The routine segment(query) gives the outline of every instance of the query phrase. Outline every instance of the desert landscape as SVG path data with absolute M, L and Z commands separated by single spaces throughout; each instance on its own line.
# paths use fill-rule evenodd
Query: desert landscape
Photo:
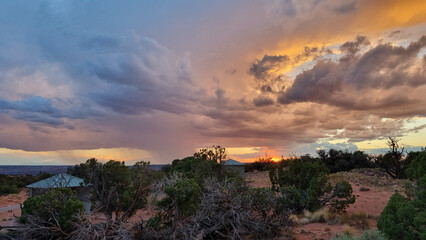
M 391 179 L 382 169 L 356 169 L 349 172 L 341 172 L 329 175 L 329 181 L 334 182 L 344 180 L 348 181 L 351 185 L 353 189 L 353 193 L 356 197 L 355 203 L 350 205 L 346 210 L 346 214 L 340 215 L 333 215 L 326 209 L 322 209 L 312 213 L 306 211 L 302 214 L 290 216 L 295 224 L 290 231 L 285 230 L 284 235 L 293 239 L 308 240 L 327 240 L 332 239 L 338 235 L 360 236 L 365 231 L 377 230 L 376 222 L 381 213 L 392 195 L 397 192 L 403 193 L 406 180 Z M 18 194 L 9 194 L 4 196 L 0 196 L 0 226 L 13 226 L 18 225 L 17 218 L 21 216 L 21 212 L 20 205 L 27 199 L 28 195 L 25 188 Z M 254 171 L 245 173 L 245 179 L 249 182 L 250 186 L 257 188 L 270 188 L 271 184 L 268 171 Z M 156 212 L 155 207 L 152 205 L 146 209 L 137 211 L 130 221 L 135 223 L 142 219 L 146 221 L 150 218 L 154 216 Z M 104 215 L 100 214 L 94 217 L 94 220 L 99 221 L 105 220 Z
M 261 240 L 426 240 L 426 0 L 163 0 L 159 1 L 75 0 L 0 0 L 0 239 L 15 240 Z

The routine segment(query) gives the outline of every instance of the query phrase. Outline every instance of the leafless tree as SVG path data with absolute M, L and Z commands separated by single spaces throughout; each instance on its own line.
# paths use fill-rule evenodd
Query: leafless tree
M 404 144 L 400 144 L 400 139 L 393 137 L 388 137 L 388 139 L 387 144 L 394 158 L 399 161 L 401 160 L 403 155 L 406 148 L 406 145 Z
M 74 223 L 74 231 L 70 233 L 69 238 L 71 240 L 78 240 L 82 239 L 91 240 L 109 239 L 120 240 L 128 240 L 133 239 L 133 233 L 131 229 L 127 224 L 122 221 L 118 220 L 109 219 L 105 221 L 102 221 L 95 223 L 91 219 L 86 216 L 82 215 L 79 220 Z
M 403 157 L 406 146 L 405 144 L 400 144 L 400 139 L 395 138 L 393 137 L 389 137 L 387 143 L 390 150 L 389 152 L 383 155 L 378 156 L 376 162 L 393 178 L 405 178 L 405 171 L 409 164 Z
M 156 235 L 152 232 L 145 233 L 144 239 L 149 239 L 156 236 L 156 239 L 164 238 L 171 239 L 247 239 L 251 238 L 256 239 L 260 238 L 265 239 L 278 235 L 283 226 L 288 226 L 287 214 L 283 212 L 282 214 L 277 214 L 270 211 L 266 213 L 259 209 L 254 208 L 243 199 L 244 191 L 241 191 L 241 187 L 236 183 L 224 181 L 219 181 L 215 178 L 206 180 L 202 195 L 201 202 L 197 211 L 194 215 L 181 219 L 170 228 L 165 229 Z

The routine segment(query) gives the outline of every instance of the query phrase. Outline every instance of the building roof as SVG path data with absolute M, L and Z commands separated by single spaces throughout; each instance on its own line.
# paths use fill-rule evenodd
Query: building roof
M 34 183 L 26 186 L 28 188 L 58 188 L 73 187 L 77 187 L 86 186 L 83 179 L 69 175 L 70 174 L 61 173 L 51 177 Z
M 225 161 L 224 165 L 227 166 L 244 166 L 245 164 L 232 159 L 228 159 L 230 160 Z

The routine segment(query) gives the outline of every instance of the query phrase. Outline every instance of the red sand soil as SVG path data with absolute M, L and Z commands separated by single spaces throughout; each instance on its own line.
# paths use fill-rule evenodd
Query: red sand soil
M 0 196 L 0 226 L 8 226 L 15 225 L 17 220 L 16 217 L 20 217 L 21 213 L 20 204 L 24 202 L 28 197 L 28 195 L 26 189 L 22 189 L 20 193 L 16 194 L 10 194 L 2 196 Z
M 373 217 L 377 218 L 383 210 L 393 193 L 389 191 L 376 189 L 377 188 L 369 187 L 371 191 L 360 191 L 360 186 L 356 186 L 356 184 L 351 182 L 351 183 L 356 199 L 355 203 L 351 205 L 347 209 L 347 213 L 350 214 L 357 213 L 361 212 Z M 343 234 L 343 224 L 330 225 L 326 223 L 310 223 L 305 225 L 301 225 L 294 228 L 294 232 L 296 236 L 296 239 L 304 240 L 315 239 L 329 239 L 333 238 L 337 234 Z M 369 224 L 370 230 L 377 229 L 375 219 L 370 219 Z M 363 230 L 352 227 L 356 231 L 356 235 L 360 235 Z
M 355 174 L 349 173 L 351 178 L 347 179 L 350 183 L 353 189 L 353 193 L 356 197 L 356 202 L 346 209 L 349 215 L 355 213 L 364 213 L 373 218 L 368 220 L 369 224 L 370 230 L 376 229 L 376 219 L 383 210 L 390 198 L 395 192 L 393 188 L 379 187 L 374 187 L 369 184 L 365 184 L 361 185 L 360 182 L 364 183 L 366 179 L 359 179 L 362 178 L 374 178 L 374 176 L 362 176 L 357 173 Z M 308 224 L 295 226 L 293 230 L 295 239 L 305 240 L 314 239 L 332 239 L 337 234 L 343 234 L 343 224 L 330 225 L 326 223 L 310 223 Z M 255 172 L 246 173 L 246 179 L 252 182 L 250 186 L 257 187 L 270 187 L 271 185 L 268 172 L 259 172 L 255 171 Z M 396 186 L 396 183 L 392 182 L 394 180 L 388 179 L 384 179 L 378 178 L 377 181 L 387 181 L 389 185 Z M 352 227 L 355 231 L 355 235 L 360 235 L 363 230 Z M 368 191 L 360 191 L 360 187 L 366 187 L 367 185 L 370 190 Z

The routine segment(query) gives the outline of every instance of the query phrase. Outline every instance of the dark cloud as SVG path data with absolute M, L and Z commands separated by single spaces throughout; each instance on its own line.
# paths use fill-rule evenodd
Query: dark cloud
M 340 14 L 344 14 L 355 11 L 356 9 L 357 3 L 358 1 L 356 0 L 352 0 L 354 1 L 345 1 L 338 6 L 333 8 L 333 11 Z
M 362 47 L 367 45 L 371 43 L 370 42 L 365 36 L 359 35 L 361 36 L 357 36 L 355 41 L 349 41 L 345 43 L 340 46 L 340 50 L 345 53 L 349 55 L 353 55 L 357 53 L 358 53 L 361 48 Z
M 41 123 L 52 126 L 59 126 L 64 124 L 64 121 L 60 118 L 56 118 L 49 115 L 33 112 L 18 112 L 12 115 L 15 119 L 32 122 L 39 123 Z
M 151 39 L 134 35 L 125 37 L 113 35 L 95 34 L 73 36 L 75 39 L 63 39 L 61 47 L 67 43 L 71 45 L 65 47 L 70 54 L 63 54 L 64 49 L 48 48 L 44 50 L 62 63 L 72 76 L 80 81 L 77 86 L 81 84 L 82 92 L 87 98 L 104 107 L 119 113 L 134 114 L 142 112 L 151 112 L 156 110 L 174 113 L 182 113 L 187 112 L 186 106 L 188 101 L 192 101 L 197 89 L 193 86 L 190 66 L 186 59 L 176 57 L 167 49 Z M 87 89 L 87 81 L 91 82 L 92 87 Z M 73 42 L 80 42 L 76 47 Z
M 333 53 L 332 50 L 327 48 L 323 47 L 321 49 L 317 47 L 313 47 L 305 46 L 302 53 L 296 56 L 294 60 L 294 63 L 299 63 L 299 62 L 308 60 L 309 58 L 316 59 L 326 54 L 331 54 Z
M 426 64 L 418 62 L 418 55 L 421 49 L 426 46 L 426 36 L 422 36 L 418 41 L 412 43 L 407 47 L 398 47 L 388 44 L 380 45 L 366 52 L 358 59 L 356 61 L 345 80 L 350 84 L 355 85 L 358 89 L 369 88 L 391 88 L 396 86 L 409 85 L 413 87 L 426 84 Z
M 112 1 L 33 1 L 23 4 L 19 1 L 5 1 L 0 9 L 0 32 L 7 33 L 0 36 L 0 116 L 1 128 L 0 147 L 36 151 L 68 149 L 113 148 L 119 147 L 148 149 L 155 157 L 155 161 L 165 162 L 191 154 L 196 146 L 218 144 L 229 146 L 291 146 L 312 143 L 321 138 L 332 136 L 357 140 L 373 139 L 399 130 L 405 125 L 402 116 L 426 115 L 423 79 L 426 57 L 421 64 L 414 56 L 420 51 L 407 52 L 407 48 L 383 44 L 383 49 L 368 46 L 368 40 L 362 37 L 341 46 L 342 55 L 329 56 L 330 50 L 315 46 L 306 47 L 295 59 L 269 52 L 250 65 L 249 76 L 241 68 L 247 61 L 246 57 L 265 49 L 283 49 L 301 44 L 320 42 L 332 43 L 336 38 L 324 39 L 323 36 L 337 35 L 339 39 L 354 29 L 361 29 L 365 22 L 353 17 L 366 15 L 350 13 L 365 5 L 349 1 L 301 1 L 279 0 L 266 3 L 262 1 L 196 4 L 190 8 L 184 4 L 174 4 L 133 2 L 125 5 Z M 281 75 L 283 69 L 296 62 L 305 62 L 302 68 L 308 69 L 293 80 Z M 247 81 L 247 77 L 255 78 L 257 87 Z M 217 32 L 217 36 L 210 38 L 210 32 Z M 405 67 L 399 63 L 408 59 Z M 172 16 L 163 13 L 173 11 Z M 193 75 L 191 62 L 195 68 Z
M 269 72 L 281 67 L 291 59 L 286 55 L 264 55 L 264 57 L 260 60 L 256 60 L 256 62 L 250 67 L 249 72 L 251 75 L 255 77 L 255 79 L 264 80 L 268 78 L 269 76 Z
M 343 76 L 343 72 L 337 70 L 339 66 L 337 63 L 329 61 L 319 61 L 312 69 L 305 71 L 297 76 L 294 82 L 290 88 L 279 96 L 278 101 L 283 104 L 287 104 L 295 102 L 312 102 L 310 101 L 322 102 L 323 99 L 327 99 L 330 95 L 337 91 L 341 91 L 341 84 Z
M 423 47 L 426 46 L 426 36 L 423 37 L 405 47 L 386 44 L 379 45 L 361 54 L 355 54 L 360 51 L 360 47 L 369 42 L 363 37 L 357 37 L 356 42 L 348 42 L 342 45 L 340 48 L 348 54 L 341 57 L 340 62 L 328 61 L 318 61 L 316 65 L 311 69 L 303 72 L 296 77 L 291 87 L 289 88 L 279 96 L 278 101 L 283 104 L 287 104 L 297 102 L 312 102 L 323 103 L 343 107 L 349 109 L 365 110 L 372 109 L 378 109 L 391 106 L 395 107 L 408 106 L 412 106 L 417 100 L 415 95 L 401 95 L 399 90 L 395 87 L 410 87 L 414 88 L 426 84 L 426 64 L 419 59 L 418 55 Z M 380 92 L 380 89 L 389 90 Z
M 50 99 L 46 99 L 42 97 L 36 96 L 19 101 L 9 101 L 0 99 L 0 109 L 9 110 L 19 111 L 24 112 L 37 112 L 47 114 L 56 114 L 59 112 L 58 109 L 54 108 Z
M 271 86 L 266 85 L 262 85 L 261 87 L 261 91 L 264 92 L 272 92 L 273 91 Z
M 394 37 L 401 34 L 402 33 L 404 33 L 400 30 L 394 30 L 396 31 L 392 31 L 389 35 L 390 38 Z
M 81 119 L 86 118 L 90 116 L 99 116 L 100 114 L 93 109 L 81 107 L 81 106 L 64 109 L 59 109 L 53 106 L 51 99 L 47 99 L 39 96 L 34 96 L 23 100 L 17 101 L 11 101 L 0 99 L 0 111 L 6 114 L 10 113 L 14 119 L 16 119 L 30 122 L 41 123 L 52 126 L 59 126 L 63 125 L 68 128 L 72 128 L 72 125 L 64 125 L 64 119 Z
M 254 98 L 253 102 L 255 105 L 255 106 L 259 107 L 268 106 L 274 104 L 274 100 L 268 96 L 259 96 L 255 98 Z

